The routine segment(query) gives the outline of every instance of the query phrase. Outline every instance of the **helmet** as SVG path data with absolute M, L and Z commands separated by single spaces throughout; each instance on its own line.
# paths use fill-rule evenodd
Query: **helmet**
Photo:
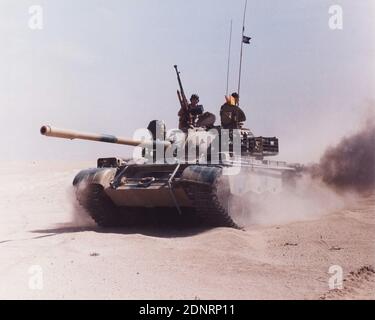
M 236 99 L 240 98 L 239 97 L 238 93 L 235 92 L 231 94 L 232 97 Z
M 166 126 L 164 122 L 165 121 L 158 120 L 154 120 L 150 122 L 147 128 L 151 133 L 153 137 L 153 140 L 158 140 L 156 139 L 165 140 L 166 136 Z
M 189 99 L 191 100 L 195 99 L 199 101 L 199 96 L 196 94 L 192 94 L 191 98 Z

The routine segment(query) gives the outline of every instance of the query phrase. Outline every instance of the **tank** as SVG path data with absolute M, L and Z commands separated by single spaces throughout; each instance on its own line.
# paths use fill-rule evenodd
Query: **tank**
M 256 137 L 247 129 L 227 130 L 217 127 L 206 130 L 199 128 L 192 129 L 180 139 L 175 137 L 182 132 L 174 131 L 166 138 L 165 125 L 160 121 L 152 121 L 149 125 L 149 137 L 138 140 L 103 134 L 95 134 L 56 128 L 51 126 L 44 126 L 39 130 L 43 136 L 70 139 L 78 139 L 126 145 L 141 148 L 140 157 L 131 159 L 116 157 L 98 159 L 96 168 L 85 169 L 78 173 L 73 181 L 78 202 L 83 206 L 100 227 L 138 226 L 152 224 L 163 225 L 174 224 L 241 228 L 244 216 L 249 215 L 249 208 L 241 206 L 240 198 L 262 194 L 279 192 L 284 184 L 296 170 L 284 162 L 268 160 L 266 157 L 277 155 L 279 150 L 279 140 L 275 137 Z

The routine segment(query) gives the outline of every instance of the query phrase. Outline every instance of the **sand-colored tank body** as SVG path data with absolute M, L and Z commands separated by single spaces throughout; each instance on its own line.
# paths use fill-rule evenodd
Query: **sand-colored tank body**
M 249 193 L 278 192 L 281 188 L 282 175 L 288 168 L 284 167 L 282 162 L 266 163 L 258 162 L 249 162 L 240 166 L 236 164 L 207 165 L 191 164 L 175 165 L 167 164 L 126 164 L 116 168 L 99 168 L 80 171 L 73 183 L 77 188 L 77 193 L 81 193 L 82 187 L 86 190 L 98 186 L 115 207 L 123 209 L 121 214 L 126 216 L 128 212 L 137 212 L 140 216 L 144 210 L 151 210 L 155 212 L 172 211 L 176 216 L 183 215 L 193 215 L 201 219 L 202 223 L 206 223 L 215 226 L 221 226 L 240 227 L 229 214 L 228 202 L 230 198 Z
M 278 140 L 274 138 L 253 137 L 246 130 L 241 139 L 241 154 L 237 155 L 232 152 L 221 154 L 219 163 L 192 161 L 181 161 L 176 158 L 174 164 L 167 161 L 156 163 L 145 158 L 137 160 L 126 160 L 119 158 L 106 158 L 98 159 L 97 167 L 79 172 L 74 179 L 73 184 L 76 188 L 77 199 L 99 225 L 105 227 L 127 226 L 137 224 L 140 220 L 168 220 L 197 221 L 201 224 L 213 226 L 241 227 L 230 213 L 229 207 L 231 202 L 236 202 L 237 197 L 251 193 L 278 192 L 282 187 L 283 178 L 295 170 L 282 162 L 263 160 L 262 154 L 275 155 L 278 150 Z M 140 141 L 107 135 L 101 135 L 43 126 L 41 130 L 42 135 L 70 139 L 79 139 L 136 146 L 153 150 L 158 146 L 166 149 L 171 147 L 171 141 L 160 140 Z

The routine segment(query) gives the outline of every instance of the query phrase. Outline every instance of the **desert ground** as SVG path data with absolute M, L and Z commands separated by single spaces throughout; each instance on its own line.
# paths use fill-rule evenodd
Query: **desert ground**
M 244 230 L 221 228 L 206 230 L 119 229 L 113 230 L 103 230 L 98 228 L 75 207 L 71 181 L 80 168 L 94 166 L 94 163 L 32 162 L 0 163 L 0 299 L 273 299 L 375 299 L 375 196 L 359 197 L 342 208 L 329 210 L 313 219 L 299 219 L 294 216 L 293 221 L 250 225 Z M 344 279 L 342 290 L 329 290 L 329 268 L 334 265 L 342 266 Z M 42 287 L 36 287 L 31 283 L 36 271 L 41 275 Z M 282 207 L 275 210 L 274 214 L 285 214 Z

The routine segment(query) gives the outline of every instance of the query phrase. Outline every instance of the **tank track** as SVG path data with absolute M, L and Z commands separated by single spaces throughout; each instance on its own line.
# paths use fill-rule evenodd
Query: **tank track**
M 117 227 L 123 223 L 118 209 L 112 202 L 104 192 L 102 186 L 98 185 L 88 185 L 83 188 L 77 187 L 76 192 L 76 196 L 79 203 L 83 208 L 87 210 L 93 220 L 101 227 Z
M 228 212 L 227 208 L 225 208 L 219 200 L 216 186 L 199 183 L 185 182 L 184 184 L 184 188 L 188 196 L 193 203 L 196 215 L 198 216 L 202 223 L 209 226 L 216 227 L 228 227 L 238 229 L 243 229 L 233 221 Z M 229 194 L 224 196 L 229 198 Z
M 82 188 L 76 188 L 76 196 L 79 203 L 83 208 L 87 210 L 93 220 L 101 227 L 108 228 L 112 227 L 133 226 L 141 222 L 139 218 L 134 220 L 135 216 L 129 213 L 125 214 L 117 207 L 113 203 L 109 197 L 105 194 L 102 186 L 98 185 L 89 185 Z M 193 203 L 194 207 L 194 218 L 198 218 L 199 222 L 206 226 L 215 227 L 228 227 L 242 229 L 232 219 L 229 214 L 227 209 L 220 203 L 217 193 L 217 189 L 215 186 L 198 183 L 185 182 L 184 188 L 188 196 Z M 188 217 L 184 217 L 189 221 Z
M 198 217 L 193 213 L 184 212 L 183 216 L 177 216 L 174 207 L 167 215 L 164 207 L 162 214 L 156 210 L 148 211 L 143 208 L 124 208 L 115 206 L 111 199 L 106 195 L 102 186 L 94 184 L 82 187 L 76 187 L 76 197 L 80 206 L 84 208 L 99 227 L 106 228 L 131 227 L 140 227 L 155 226 L 162 227 L 175 226 L 179 227 L 186 226 L 193 226 L 197 224 Z

